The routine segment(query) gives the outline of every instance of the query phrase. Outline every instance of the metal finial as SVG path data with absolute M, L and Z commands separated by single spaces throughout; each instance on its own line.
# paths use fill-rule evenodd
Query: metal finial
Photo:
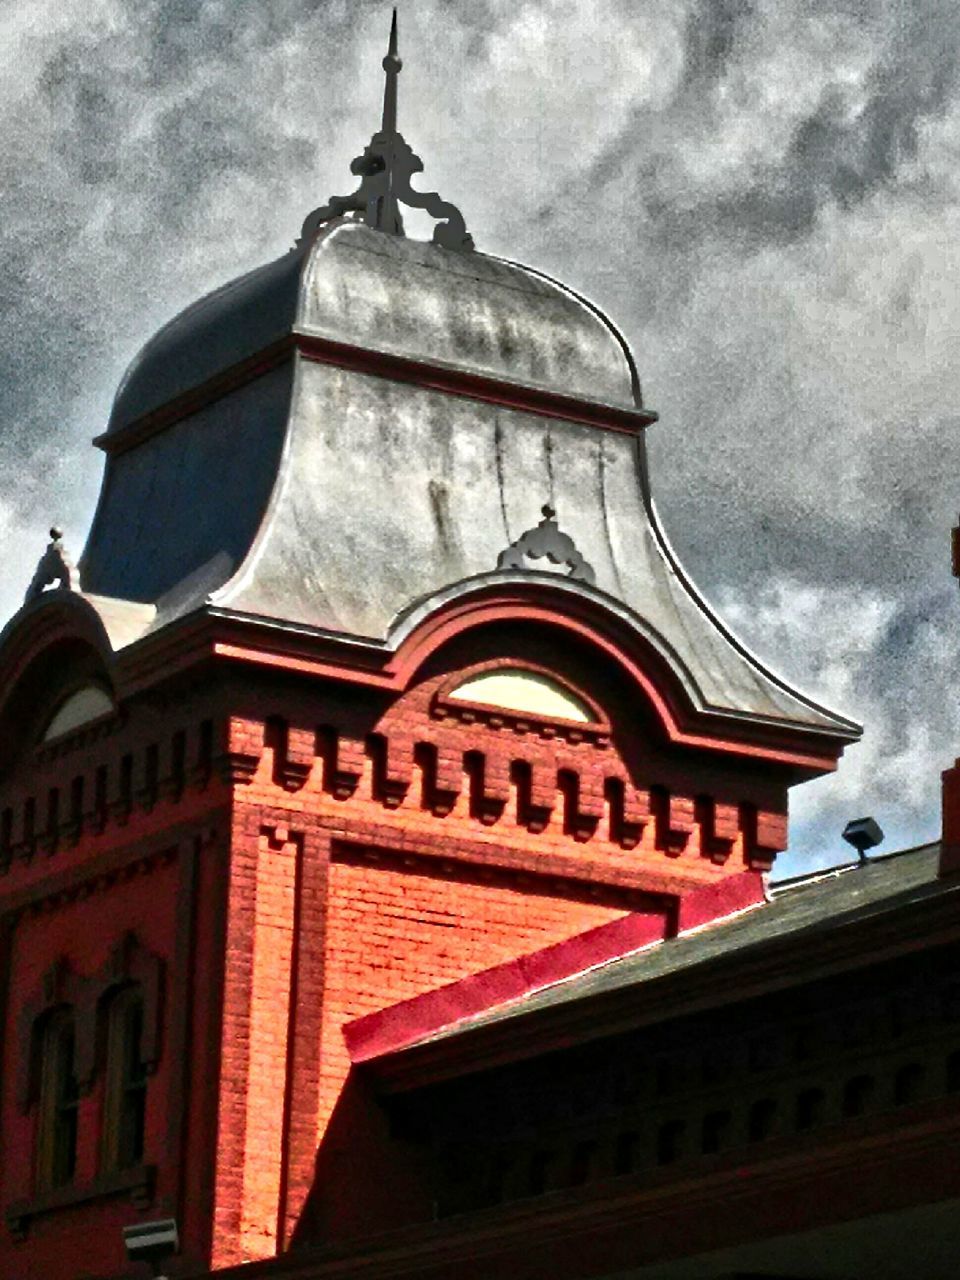
M 68 590 L 80 591 L 79 575 L 62 541 L 64 532 L 58 525 L 52 525 L 49 530 L 51 540 L 39 561 L 36 570 L 26 593 L 25 602 L 29 602 L 42 594 L 49 587 Z
M 398 53 L 398 32 L 397 11 L 394 7 L 388 49 L 381 63 L 386 74 L 381 130 L 373 136 L 364 153 L 351 163 L 351 171 L 362 179 L 357 190 L 348 196 L 334 196 L 305 219 L 297 245 L 301 246 L 310 241 L 322 223 L 336 217 L 352 213 L 372 229 L 403 236 L 404 230 L 399 205 L 423 209 L 439 221 L 432 236 L 434 245 L 468 252 L 475 247 L 462 216 L 455 206 L 441 199 L 438 193 L 419 193 L 409 185 L 413 175 L 423 170 L 423 163 L 397 130 L 397 82 L 402 63 Z
M 381 131 L 385 134 L 395 133 L 397 128 L 397 85 L 399 72 L 402 68 L 402 62 L 398 54 L 398 29 L 397 10 L 394 6 L 388 50 L 382 61 L 382 66 L 386 74 Z
M 568 577 L 595 585 L 595 571 L 579 551 L 571 538 L 560 530 L 555 521 L 556 510 L 549 502 L 541 507 L 543 518 L 536 527 L 529 529 L 500 553 L 497 563 L 497 569 L 516 569 L 525 570 L 531 567 L 527 562 L 546 559 L 550 564 L 566 568 Z

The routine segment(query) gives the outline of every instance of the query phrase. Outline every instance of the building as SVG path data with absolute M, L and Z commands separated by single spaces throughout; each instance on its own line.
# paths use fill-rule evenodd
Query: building
M 359 188 L 309 215 L 294 250 L 194 304 L 151 339 L 125 375 L 100 445 L 108 457 L 101 498 L 78 570 L 55 529 L 21 609 L 0 635 L 0 998 L 4 1032 L 0 1084 L 2 1276 L 99 1279 L 146 1274 L 124 1258 L 123 1227 L 174 1219 L 180 1250 L 160 1261 L 168 1276 L 537 1276 L 903 1275 L 926 1239 L 926 1275 L 947 1275 L 955 1251 L 960 1024 L 956 869 L 960 853 L 960 774 L 946 774 L 944 842 L 768 890 L 766 875 L 786 845 L 788 788 L 832 769 L 859 730 L 766 671 L 708 609 L 673 556 L 653 510 L 642 435 L 652 421 L 627 344 L 595 307 L 552 279 L 477 251 L 456 207 L 409 184 L 422 165 L 396 129 L 399 58 L 393 25 L 381 128 L 353 166 Z M 404 237 L 400 204 L 423 208 L 438 222 L 431 245 Z

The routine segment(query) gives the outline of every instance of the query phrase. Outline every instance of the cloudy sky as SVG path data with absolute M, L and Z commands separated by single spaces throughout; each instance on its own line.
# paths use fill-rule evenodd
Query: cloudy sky
M 795 791 L 789 872 L 844 857 L 839 831 L 848 818 L 875 814 L 892 849 L 937 835 L 940 773 L 960 751 L 954 675 L 960 668 L 960 601 L 949 571 L 949 533 L 960 503 L 960 5 L 947 0 L 410 0 L 401 5 L 401 129 L 427 163 L 421 185 L 459 203 L 479 248 L 530 263 L 589 295 L 623 327 L 638 358 L 647 403 L 662 414 L 649 436 L 655 495 L 669 535 L 693 577 L 752 648 L 802 688 L 867 726 L 835 777 Z M 88 442 L 104 426 L 114 388 L 129 358 L 157 326 L 200 293 L 288 248 L 307 210 L 353 185 L 348 166 L 378 123 L 387 5 L 333 0 L 8 0 L 0 9 L 0 165 L 2 172 L 0 375 L 0 614 L 16 609 L 54 518 L 79 554 L 99 487 L 101 456 Z

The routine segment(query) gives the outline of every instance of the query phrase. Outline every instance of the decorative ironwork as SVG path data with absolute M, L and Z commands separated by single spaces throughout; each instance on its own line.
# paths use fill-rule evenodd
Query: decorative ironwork
M 79 574 L 62 542 L 63 534 L 62 530 L 55 526 L 50 529 L 51 541 L 39 561 L 37 568 L 25 595 L 25 603 L 29 602 L 43 593 L 48 587 L 76 591 L 80 589 Z
M 551 564 L 568 566 L 568 577 L 594 585 L 595 573 L 592 567 L 584 558 L 568 535 L 560 531 L 556 521 L 556 510 L 546 503 L 541 509 L 544 517 L 536 527 L 527 531 L 499 555 L 497 563 L 497 569 L 526 569 L 531 566 L 525 561 L 546 558 Z
M 351 212 L 372 228 L 395 235 L 405 235 L 399 204 L 424 210 L 439 221 L 433 232 L 433 243 L 442 247 L 462 251 L 472 251 L 474 244 L 459 210 L 436 193 L 419 193 L 410 186 L 412 175 L 423 171 L 424 164 L 397 130 L 397 86 L 402 63 L 398 55 L 397 12 L 394 8 L 388 51 L 382 63 L 386 76 L 381 130 L 374 134 L 362 155 L 351 162 L 351 172 L 362 178 L 359 187 L 351 195 L 331 197 L 326 204 L 309 214 L 303 224 L 298 246 L 308 242 L 323 222 Z

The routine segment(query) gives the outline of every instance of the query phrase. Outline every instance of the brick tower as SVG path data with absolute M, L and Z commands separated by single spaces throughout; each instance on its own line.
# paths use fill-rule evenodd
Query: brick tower
M 124 1274 L 123 1225 L 172 1216 L 182 1241 L 170 1275 L 272 1255 L 290 1246 L 308 1196 L 332 1235 L 356 1226 L 336 1194 L 339 1170 L 362 1157 L 368 1129 L 380 1122 L 351 1076 L 346 1024 L 561 944 L 628 950 L 757 899 L 761 874 L 785 846 L 788 786 L 830 770 L 858 730 L 766 672 L 710 612 L 671 553 L 651 506 L 642 433 L 652 422 L 626 342 L 596 308 L 541 273 L 477 252 L 456 208 L 409 186 L 420 163 L 396 129 L 396 29 L 387 57 L 383 124 L 353 168 L 360 187 L 308 216 L 295 249 L 189 307 L 148 342 L 124 378 L 99 445 L 108 456 L 101 498 L 78 570 L 56 530 L 22 607 L 0 636 L 0 913 L 2 1274 L 10 1280 Z M 400 203 L 423 207 L 438 221 L 432 244 L 404 237 Z M 383 1185 L 383 1214 L 417 1193 L 415 1176 Z M 548 968 L 527 967 L 525 982 L 548 981 Z

